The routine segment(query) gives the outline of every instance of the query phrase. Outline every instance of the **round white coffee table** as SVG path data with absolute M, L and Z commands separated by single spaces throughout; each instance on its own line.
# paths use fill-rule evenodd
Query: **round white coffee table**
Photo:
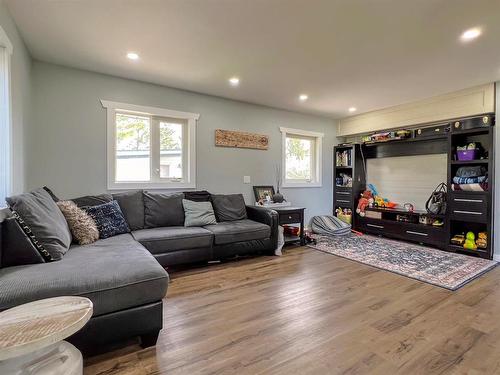
M 82 356 L 79 350 L 64 340 L 82 328 L 92 316 L 93 308 L 92 302 L 88 298 L 68 296 L 45 299 L 18 306 L 0 313 L 0 374 L 73 375 L 81 375 L 83 371 L 83 365 Z

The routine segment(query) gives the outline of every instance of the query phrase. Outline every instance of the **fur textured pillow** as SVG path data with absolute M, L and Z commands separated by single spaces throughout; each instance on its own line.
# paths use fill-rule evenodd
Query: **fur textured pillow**
M 64 216 L 67 222 L 73 237 L 76 242 L 81 245 L 84 245 L 92 243 L 98 240 L 99 236 L 99 232 L 96 224 L 90 215 L 80 208 L 72 201 L 59 201 L 57 204 Z

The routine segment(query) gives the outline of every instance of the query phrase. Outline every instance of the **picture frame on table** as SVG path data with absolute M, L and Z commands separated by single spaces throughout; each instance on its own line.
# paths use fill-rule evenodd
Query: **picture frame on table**
M 264 186 L 253 186 L 253 189 L 256 202 L 258 202 L 262 200 L 266 201 L 266 196 L 268 196 L 272 199 L 273 195 L 275 194 L 274 187 L 271 185 L 268 186 L 266 185 Z

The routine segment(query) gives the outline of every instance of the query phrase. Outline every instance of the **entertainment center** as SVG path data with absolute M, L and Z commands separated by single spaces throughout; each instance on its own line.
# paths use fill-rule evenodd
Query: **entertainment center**
M 446 251 L 457 252 L 492 259 L 493 253 L 493 201 L 494 181 L 494 114 L 488 113 L 480 116 L 456 119 L 434 124 L 430 124 L 411 130 L 407 138 L 391 140 L 345 144 L 334 147 L 334 167 L 333 212 L 339 214 L 351 213 L 352 227 L 356 231 L 429 245 Z M 402 201 L 396 208 L 378 207 L 366 207 L 366 216 L 363 217 L 355 213 L 359 198 L 367 186 L 366 174 L 367 160 L 375 158 L 424 155 L 447 154 L 447 181 L 442 181 L 447 184 L 447 208 L 445 214 L 431 214 L 424 210 L 412 210 L 402 206 Z M 487 240 L 475 249 L 452 243 L 452 238 L 463 236 L 470 232 Z M 478 172 L 483 176 L 468 177 L 467 173 Z M 462 151 L 468 144 L 475 149 Z

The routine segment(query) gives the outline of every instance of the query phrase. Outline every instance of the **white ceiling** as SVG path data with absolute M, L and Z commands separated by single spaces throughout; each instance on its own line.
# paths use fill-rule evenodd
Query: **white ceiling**
M 297 111 L 344 118 L 350 106 L 358 107 L 358 113 L 424 98 L 500 79 L 500 0 L 72 0 L 5 0 L 34 58 L 44 61 L 234 99 Z M 463 30 L 476 26 L 483 28 L 483 35 L 475 41 L 465 44 L 458 40 Z M 229 87 L 227 79 L 235 75 L 242 79 L 239 88 Z M 129 50 L 139 53 L 141 59 L 135 63 L 124 57 Z M 300 93 L 309 94 L 309 100 L 303 103 L 297 99 Z

